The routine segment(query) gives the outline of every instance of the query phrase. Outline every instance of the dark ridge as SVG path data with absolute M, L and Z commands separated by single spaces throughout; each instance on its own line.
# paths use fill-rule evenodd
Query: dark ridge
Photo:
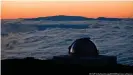
M 110 18 L 102 17 L 98 17 L 97 20 L 101 20 L 110 21 L 119 21 L 123 19 L 117 18 Z
M 26 57 L 28 58 L 20 59 L 6 59 L 1 61 L 1 71 L 2 75 L 9 75 L 7 74 L 11 75 L 18 74 L 18 73 L 21 74 L 21 73 L 27 75 L 27 73 L 33 74 L 31 73 L 37 73 L 37 75 L 42 74 L 40 75 L 45 74 L 49 73 L 48 74 L 52 73 L 56 74 L 56 73 L 58 74 L 64 72 L 63 75 L 64 73 L 68 73 L 70 74 L 72 72 L 77 74 L 78 73 L 94 73 L 98 72 L 103 73 L 109 73 L 107 72 L 112 73 L 112 72 L 119 73 L 132 73 L 133 66 L 130 66 L 118 64 L 114 66 L 110 65 L 106 66 L 93 66 L 95 67 L 91 66 L 87 66 L 87 64 L 83 65 L 85 66 L 78 64 L 77 65 L 75 61 L 74 63 L 76 64 L 71 64 L 70 61 L 66 61 L 62 60 L 65 62 L 61 63 L 57 60 L 49 59 L 45 60 L 41 60 L 30 57 Z
M 119 21 L 123 19 L 121 18 L 113 18 L 99 17 L 95 19 L 93 18 L 88 18 L 80 16 L 67 16 L 63 15 L 59 15 L 57 16 L 49 16 L 45 17 L 31 18 L 27 18 L 23 20 L 27 20 L 38 21 L 43 20 L 56 21 L 77 21 L 90 20 L 99 20 L 112 21 Z
M 57 21 L 76 21 L 89 20 L 95 20 L 92 18 L 88 18 L 80 16 L 70 16 L 61 15 L 57 16 L 52 16 L 44 17 L 32 18 L 28 18 L 23 20 L 36 20 L 37 21 L 44 20 Z
M 58 25 L 36 25 L 35 27 L 39 30 L 44 30 L 48 28 L 67 28 L 80 29 L 89 28 L 89 25 L 88 24 L 76 25 L 70 24 L 68 25 L 62 24 Z

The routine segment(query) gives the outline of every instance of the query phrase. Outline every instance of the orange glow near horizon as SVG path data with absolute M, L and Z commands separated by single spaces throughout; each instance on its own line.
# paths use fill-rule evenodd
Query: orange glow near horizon
M 54 1 L 50 2 L 42 1 L 35 2 L 29 1 L 30 2 L 24 1 L 26 2 L 19 1 L 21 2 L 13 1 L 3 1 L 2 3 L 1 18 L 4 19 L 8 19 L 23 18 L 27 18 L 42 17 L 46 16 L 63 15 L 67 15 L 80 16 L 96 18 L 99 17 L 110 17 L 127 18 L 133 18 L 133 1 L 113 1 L 115 2 L 107 1 L 82 1 L 78 2 L 74 1 L 58 2 Z

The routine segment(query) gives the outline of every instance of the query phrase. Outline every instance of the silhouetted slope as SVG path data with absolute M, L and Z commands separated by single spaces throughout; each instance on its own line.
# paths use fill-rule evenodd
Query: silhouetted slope
M 123 19 L 117 18 L 110 18 L 102 17 L 98 17 L 97 20 L 101 20 L 110 21 L 119 21 Z
M 92 73 L 98 72 L 102 73 L 103 72 L 124 72 L 122 73 L 128 72 L 132 72 L 133 66 L 129 66 L 118 64 L 115 66 L 108 66 L 96 67 L 84 66 L 77 64 L 69 64 L 69 61 L 65 62 L 64 64 L 60 64 L 57 60 L 42 60 L 31 58 L 25 58 L 23 59 L 10 59 L 2 60 L 2 75 L 8 75 L 6 74 L 13 75 L 19 73 L 25 73 L 23 74 L 32 73 L 38 73 L 36 74 L 41 73 L 46 74 L 46 72 L 51 73 L 62 73 L 62 71 L 66 73 L 72 73 L 70 72 L 79 73 L 90 73 L 94 72 Z
M 99 20 L 112 21 L 119 21 L 123 19 L 117 18 L 109 18 L 103 17 L 99 17 L 95 19 L 94 18 L 90 18 L 79 16 L 67 16 L 63 15 L 60 15 L 56 16 L 51 16 L 43 17 L 31 18 L 27 18 L 23 20 L 28 20 L 37 21 L 44 20 L 57 21 L 77 21 L 90 20 Z
M 70 16 L 61 15 L 57 16 L 52 16 L 44 17 L 32 18 L 28 18 L 23 20 L 34 20 L 38 21 L 41 20 L 45 20 L 58 21 L 76 21 L 89 20 L 93 20 L 93 18 L 88 18 L 80 16 Z

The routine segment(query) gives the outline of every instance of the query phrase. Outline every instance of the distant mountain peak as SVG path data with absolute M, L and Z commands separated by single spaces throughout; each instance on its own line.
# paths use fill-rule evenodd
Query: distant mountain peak
M 27 18 L 24 20 L 38 20 L 36 21 L 41 20 L 45 20 L 58 21 L 72 21 L 77 20 L 75 21 L 86 20 L 90 20 L 94 18 L 88 18 L 80 16 L 73 16 L 61 15 L 57 15 L 55 16 L 49 16 L 45 17 L 31 18 Z
M 123 19 L 117 18 L 111 18 L 103 17 L 99 17 L 95 19 L 93 18 L 89 18 L 81 16 L 75 16 L 61 15 L 56 15 L 54 16 L 48 16 L 44 17 L 30 18 L 23 19 L 25 20 L 38 21 L 42 21 L 40 20 L 46 21 L 44 20 L 49 21 L 78 21 L 91 20 L 99 20 L 112 21 L 118 21 Z

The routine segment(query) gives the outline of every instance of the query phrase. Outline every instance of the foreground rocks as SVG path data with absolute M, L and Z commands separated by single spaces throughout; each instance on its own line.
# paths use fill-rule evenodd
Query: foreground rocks
M 98 72 L 102 73 L 102 72 L 106 73 L 111 72 L 120 73 L 118 72 L 124 73 L 128 73 L 133 72 L 133 66 L 122 65 L 120 64 L 115 65 L 97 66 L 88 66 L 87 64 L 83 65 L 81 64 L 83 63 L 79 64 L 74 63 L 72 64 L 68 62 L 70 61 L 64 62 L 66 63 L 61 63 L 57 60 L 50 59 L 46 60 L 42 60 L 36 59 L 29 57 L 28 58 L 20 59 L 9 59 L 1 60 L 1 70 L 2 75 L 12 75 L 17 74 L 17 75 L 21 74 L 25 74 L 26 75 L 30 73 L 30 75 L 36 73 L 38 74 L 36 75 L 42 74 L 40 75 L 45 74 L 49 73 L 48 74 L 52 73 L 56 74 L 57 72 L 57 74 L 61 73 L 62 75 L 62 72 L 67 73 L 74 73 L 74 74 L 80 73 L 84 74 L 82 73 L 94 73 Z

